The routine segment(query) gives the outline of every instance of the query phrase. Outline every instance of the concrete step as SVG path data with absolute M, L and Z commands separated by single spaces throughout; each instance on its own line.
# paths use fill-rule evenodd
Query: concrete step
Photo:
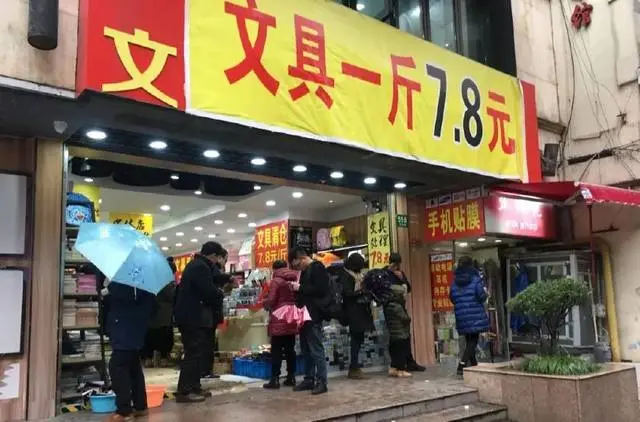
M 393 422 L 508 422 L 507 409 L 504 407 L 477 402 L 471 404 L 455 406 L 440 411 L 421 414 L 396 420 Z

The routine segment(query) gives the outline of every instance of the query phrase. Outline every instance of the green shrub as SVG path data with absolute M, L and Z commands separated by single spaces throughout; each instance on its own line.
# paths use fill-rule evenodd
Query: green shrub
M 559 351 L 559 334 L 566 321 L 566 317 L 573 307 L 584 304 L 590 297 L 590 287 L 585 283 L 569 278 L 556 278 L 558 279 L 545 280 L 534 283 L 507 302 L 506 307 L 513 313 L 525 316 L 531 326 L 535 328 L 539 343 L 539 353 L 543 355 L 557 355 Z
M 535 374 L 564 376 L 574 376 L 585 375 L 597 372 L 600 368 L 599 365 L 586 361 L 579 357 L 567 355 L 562 355 L 558 356 L 538 356 L 531 358 L 525 359 L 520 368 L 525 372 Z

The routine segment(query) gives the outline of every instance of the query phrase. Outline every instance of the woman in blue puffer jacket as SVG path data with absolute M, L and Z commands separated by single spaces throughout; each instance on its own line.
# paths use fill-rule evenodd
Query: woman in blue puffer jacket
M 476 351 L 480 333 L 489 331 L 489 320 L 484 304 L 488 296 L 480 272 L 474 268 L 472 258 L 465 256 L 459 259 L 458 266 L 455 271 L 454 280 L 450 290 L 450 298 L 454 306 L 457 333 L 465 337 L 466 347 L 457 371 L 460 376 L 466 366 L 477 366 Z

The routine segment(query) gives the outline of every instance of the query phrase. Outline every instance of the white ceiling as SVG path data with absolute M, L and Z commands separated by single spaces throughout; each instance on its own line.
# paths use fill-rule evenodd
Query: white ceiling
M 104 218 L 108 212 L 129 213 L 145 213 L 153 215 L 154 223 L 153 237 L 161 246 L 168 247 L 167 254 L 175 255 L 199 249 L 201 244 L 211 239 L 208 235 L 216 235 L 215 239 L 228 248 L 239 248 L 242 242 L 253 235 L 255 229 L 248 226 L 252 221 L 258 225 L 285 218 L 330 222 L 365 213 L 364 205 L 359 197 L 315 190 L 286 187 L 269 187 L 245 197 L 231 201 L 208 197 L 207 195 L 197 196 L 190 192 L 181 192 L 165 188 L 124 188 L 110 180 L 97 179 L 93 182 L 101 188 L 101 198 L 100 211 Z M 70 176 L 73 183 L 85 183 L 82 177 Z M 292 196 L 292 192 L 300 192 L 304 197 L 297 199 Z M 276 206 L 266 207 L 266 201 L 276 201 Z M 163 205 L 168 205 L 172 208 L 166 212 L 159 209 Z M 247 218 L 238 218 L 239 213 L 247 213 Z M 222 220 L 223 224 L 215 224 L 214 220 Z M 196 231 L 194 227 L 202 227 L 202 231 Z M 233 229 L 235 233 L 227 233 L 228 229 Z M 181 232 L 183 236 L 176 235 Z

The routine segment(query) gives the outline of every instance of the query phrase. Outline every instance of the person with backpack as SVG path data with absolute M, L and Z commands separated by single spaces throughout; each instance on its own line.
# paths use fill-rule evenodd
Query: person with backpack
M 330 319 L 335 303 L 330 286 L 330 280 L 329 275 L 323 264 L 312 259 L 303 247 L 295 247 L 289 251 L 289 262 L 292 269 L 301 271 L 300 282 L 291 284 L 296 292 L 296 304 L 299 308 L 306 307 L 312 320 L 303 324 L 300 334 L 300 343 L 305 362 L 305 377 L 303 382 L 294 387 L 294 391 L 310 391 L 314 395 L 328 393 L 326 358 L 323 342 L 323 331 L 322 324 L 324 320 Z

